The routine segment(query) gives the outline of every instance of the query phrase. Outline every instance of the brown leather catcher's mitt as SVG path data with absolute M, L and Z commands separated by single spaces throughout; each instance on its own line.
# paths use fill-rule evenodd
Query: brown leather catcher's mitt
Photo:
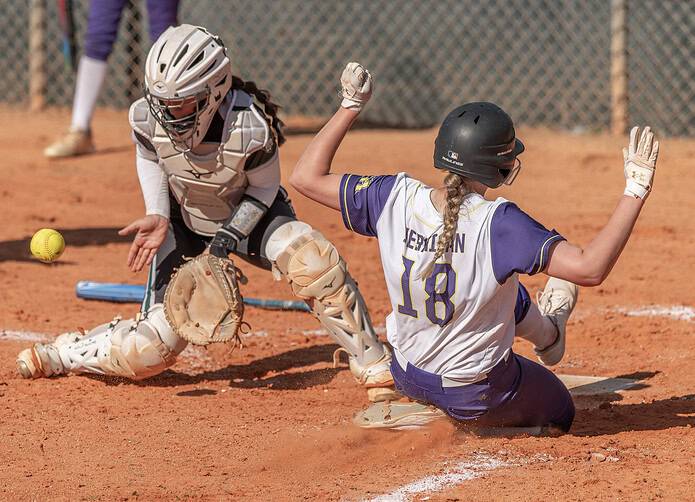
M 167 320 L 176 333 L 181 337 L 196 345 L 205 345 L 215 342 L 232 342 L 240 344 L 239 331 L 242 323 L 244 307 L 238 283 L 242 275 L 231 260 L 204 253 L 185 263 L 173 276 L 166 290 L 164 300 L 164 310 Z

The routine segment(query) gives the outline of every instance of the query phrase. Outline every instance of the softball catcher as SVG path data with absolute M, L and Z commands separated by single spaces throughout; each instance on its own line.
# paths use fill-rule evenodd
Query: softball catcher
M 136 164 L 147 213 L 121 231 L 122 235 L 135 233 L 127 264 L 136 272 L 152 262 L 150 288 L 141 313 L 134 320 L 117 319 L 99 326 L 83 336 L 72 333 L 61 335 L 52 344 L 39 344 L 18 354 L 17 366 L 24 378 L 45 377 L 73 372 L 86 372 L 140 379 L 155 375 L 172 365 L 187 343 L 172 327 L 162 303 L 173 273 L 190 257 L 207 253 L 225 260 L 230 253 L 250 263 L 273 272 L 276 279 L 286 278 L 295 295 L 309 303 L 313 314 L 348 355 L 350 368 L 357 381 L 366 386 L 372 401 L 391 393 L 390 352 L 376 337 L 363 299 L 336 247 L 316 229 L 298 220 L 285 190 L 281 187 L 278 148 L 284 141 L 282 125 L 269 93 L 232 75 L 231 63 L 222 41 L 202 27 L 183 25 L 167 29 L 151 48 L 146 63 L 144 96 L 130 107 L 129 118 L 136 147 Z

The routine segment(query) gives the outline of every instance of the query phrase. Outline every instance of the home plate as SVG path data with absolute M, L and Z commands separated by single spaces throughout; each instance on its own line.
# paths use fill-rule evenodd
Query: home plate
M 604 394 L 608 394 L 638 386 L 638 380 L 629 378 L 618 378 L 591 376 L 573 375 L 557 375 L 558 377 L 569 390 L 573 396 L 592 396 Z

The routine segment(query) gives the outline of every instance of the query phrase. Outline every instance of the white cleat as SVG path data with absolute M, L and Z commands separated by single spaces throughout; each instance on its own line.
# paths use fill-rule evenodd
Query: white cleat
M 91 132 L 75 129 L 71 129 L 68 133 L 44 149 L 44 155 L 49 158 L 59 158 L 70 157 L 92 153 L 96 150 L 92 141 Z
M 576 284 L 557 278 L 550 278 L 543 291 L 538 294 L 537 301 L 540 312 L 551 320 L 556 327 L 558 332 L 556 340 L 549 346 L 541 350 L 536 348 L 534 350 L 540 362 L 546 366 L 551 366 L 560 362 L 565 354 L 566 326 L 569 318 L 577 302 L 579 289 Z
M 364 428 L 374 428 L 398 430 L 420 428 L 432 422 L 446 417 L 446 414 L 438 408 L 413 401 L 409 402 L 384 402 L 376 403 L 364 410 L 357 413 L 353 419 L 353 423 L 358 426 Z
M 18 355 L 16 361 L 17 369 L 22 377 L 28 379 L 32 379 L 64 374 L 67 372 L 60 358 L 58 351 L 59 346 L 77 342 L 80 338 L 80 333 L 65 333 L 58 336 L 54 342 L 47 344 L 36 343 L 33 347 L 21 351 Z

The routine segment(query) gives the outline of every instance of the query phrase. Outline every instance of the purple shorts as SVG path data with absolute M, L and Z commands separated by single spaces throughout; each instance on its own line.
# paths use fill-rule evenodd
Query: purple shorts
M 89 58 L 106 61 L 111 52 L 117 36 L 119 24 L 123 10 L 129 0 L 92 0 L 90 4 L 87 27 L 84 45 L 84 54 Z M 169 26 L 177 25 L 177 15 L 179 0 L 147 0 L 147 10 L 149 21 L 150 38 L 153 43 Z
M 452 418 L 475 426 L 486 427 L 516 427 L 555 426 L 566 432 L 570 429 L 575 413 L 575 407 L 569 392 L 559 379 L 547 368 L 511 352 L 508 358 L 500 362 L 489 372 L 484 380 L 459 387 L 443 387 L 440 376 L 419 369 L 408 363 L 405 371 L 394 357 L 390 366 L 397 390 L 412 399 L 433 405 L 443 410 Z

